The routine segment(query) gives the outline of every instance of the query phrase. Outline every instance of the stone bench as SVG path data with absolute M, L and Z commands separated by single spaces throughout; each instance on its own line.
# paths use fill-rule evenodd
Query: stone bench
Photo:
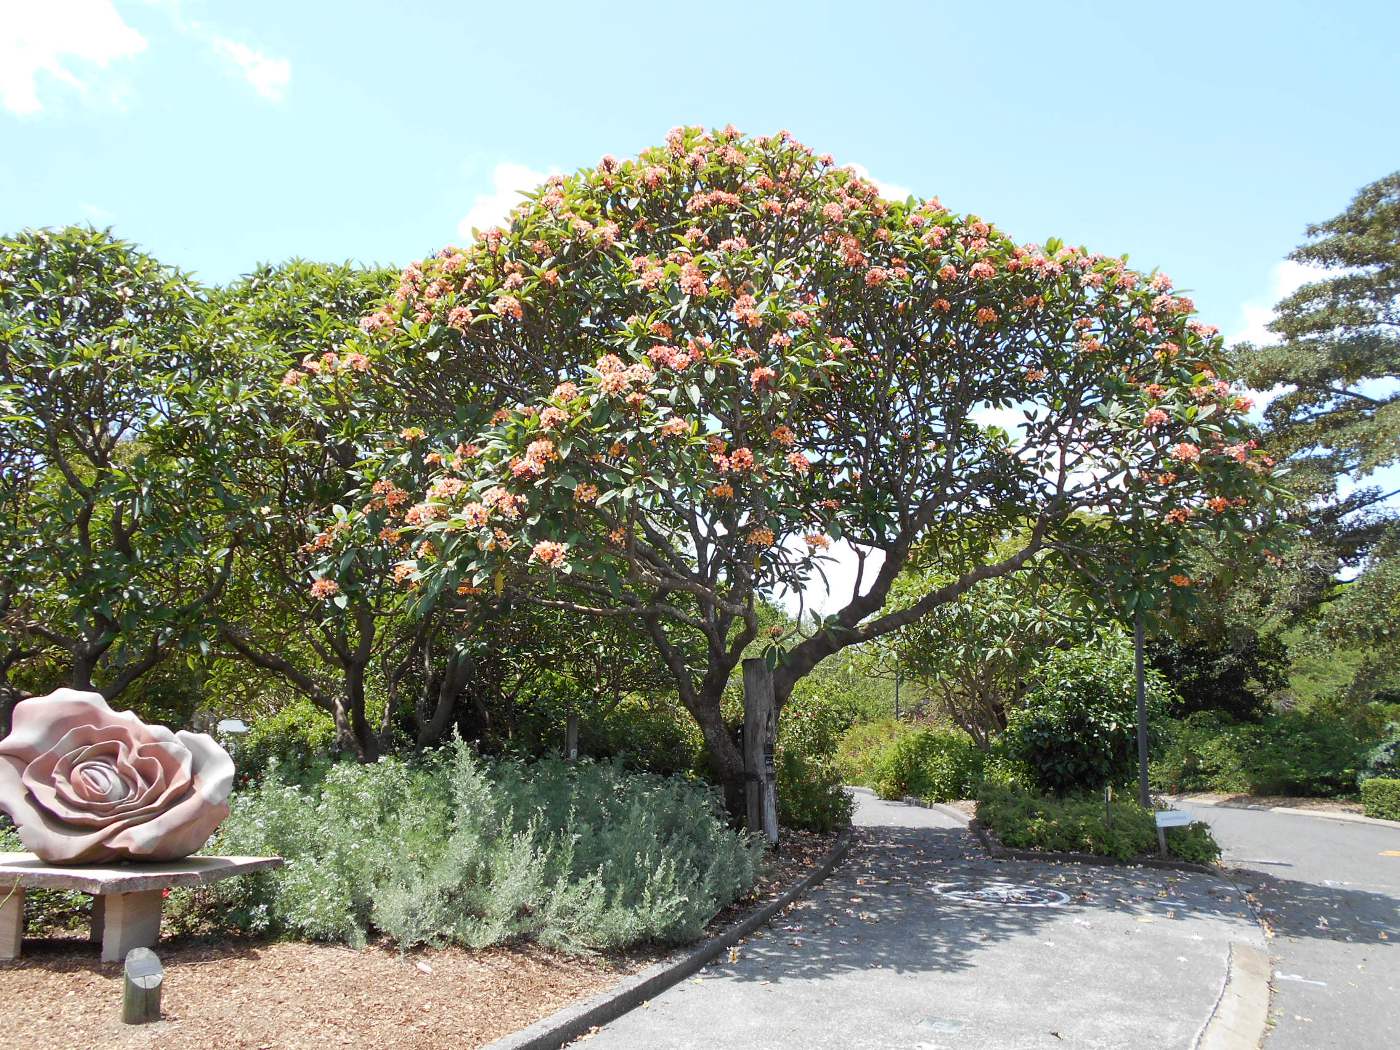
M 102 961 L 121 961 L 132 948 L 156 946 L 159 935 L 164 890 L 174 887 L 199 887 L 242 874 L 279 867 L 285 862 L 279 857 L 193 856 L 174 862 L 71 866 L 49 865 L 30 853 L 0 853 L 0 961 L 20 957 L 23 931 L 25 890 L 38 888 L 80 891 L 94 896 L 90 940 L 100 942 Z

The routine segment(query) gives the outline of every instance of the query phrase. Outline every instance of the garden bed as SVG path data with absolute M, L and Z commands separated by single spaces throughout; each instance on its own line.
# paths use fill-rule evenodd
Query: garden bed
M 143 1027 L 120 1023 L 121 966 L 98 962 L 95 948 L 75 933 L 58 935 L 26 941 L 22 960 L 0 964 L 0 999 L 5 1002 L 7 1042 L 31 1050 L 67 1050 L 79 1046 L 171 1050 L 219 1048 L 382 1047 L 479 1046 L 524 1027 L 569 1004 L 592 997 L 624 977 L 640 971 L 667 953 L 660 949 L 605 955 L 567 955 L 530 946 L 400 952 L 383 944 L 355 950 L 343 946 L 236 938 L 214 941 L 178 936 L 156 947 L 167 972 L 163 1021 Z M 838 836 L 784 831 L 779 853 L 770 859 L 751 894 L 720 912 L 705 929 L 707 937 L 744 918 L 800 879 L 828 854 Z

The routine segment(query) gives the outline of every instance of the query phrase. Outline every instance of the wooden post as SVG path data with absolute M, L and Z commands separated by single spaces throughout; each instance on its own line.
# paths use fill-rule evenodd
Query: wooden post
M 566 747 L 565 752 L 567 761 L 571 763 L 577 761 L 579 750 L 579 717 L 578 713 L 570 712 L 567 718 L 566 729 Z
M 1151 809 L 1148 763 L 1148 726 L 1145 691 L 1144 650 L 1144 627 L 1141 606 L 1135 611 L 1134 626 L 1134 656 L 1137 723 L 1138 783 L 1139 804 L 1146 809 Z
M 163 968 L 156 954 L 148 948 L 135 948 L 128 953 L 125 960 L 122 1014 L 123 1023 L 138 1024 L 159 1020 L 161 1015 L 161 998 L 164 973 Z
M 778 837 L 774 751 L 776 744 L 776 710 L 772 672 L 765 660 L 757 657 L 743 660 L 743 676 L 745 712 L 743 742 L 743 753 L 747 782 L 746 788 L 747 822 L 749 830 L 762 833 L 771 845 L 776 845 Z

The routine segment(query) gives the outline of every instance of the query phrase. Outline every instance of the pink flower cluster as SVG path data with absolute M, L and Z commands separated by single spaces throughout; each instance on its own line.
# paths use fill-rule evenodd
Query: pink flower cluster
M 550 568 L 556 568 L 563 564 L 567 555 L 567 546 L 559 542 L 547 540 L 543 540 L 536 543 L 532 550 L 531 558 Z

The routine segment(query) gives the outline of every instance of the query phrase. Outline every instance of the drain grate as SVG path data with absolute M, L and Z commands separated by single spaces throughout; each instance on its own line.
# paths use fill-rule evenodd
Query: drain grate
M 994 882 L 975 886 L 956 883 L 935 883 L 930 886 L 940 895 L 960 902 L 988 906 L 1028 908 L 1050 908 L 1063 906 L 1069 902 L 1069 895 L 1059 890 L 1033 885 Z

